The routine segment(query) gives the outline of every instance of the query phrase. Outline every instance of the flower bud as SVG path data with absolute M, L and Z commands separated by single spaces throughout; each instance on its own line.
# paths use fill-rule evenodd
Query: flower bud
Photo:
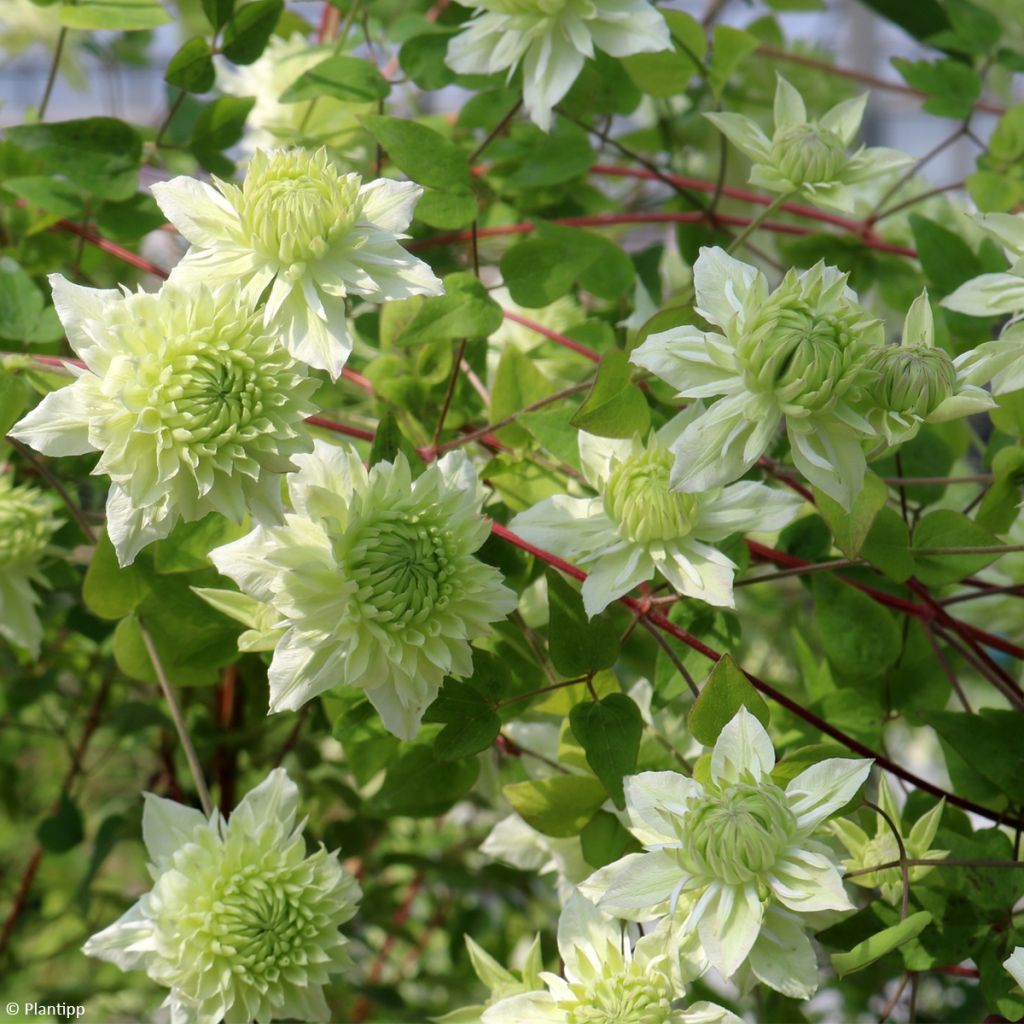
M 838 181 L 848 161 L 845 144 L 833 131 L 811 124 L 800 124 L 782 130 L 772 139 L 771 160 L 779 174 L 797 187 L 807 184 L 817 184 Z
M 652 445 L 649 449 L 614 465 L 604 491 L 604 507 L 609 516 L 618 523 L 624 536 L 635 542 L 664 541 L 681 538 L 690 533 L 697 511 L 699 499 L 694 495 L 671 491 L 668 486 L 674 458 L 670 451 Z
M 954 393 L 956 385 L 956 370 L 950 357 L 944 350 L 931 346 L 886 346 L 871 351 L 866 362 L 866 367 L 878 373 L 875 395 L 877 402 L 887 411 L 925 418 Z
M 10 572 L 17 569 L 31 569 L 38 562 L 58 524 L 51 514 L 51 509 L 43 493 L 29 486 L 13 486 L 9 476 L 0 476 L 0 571 Z

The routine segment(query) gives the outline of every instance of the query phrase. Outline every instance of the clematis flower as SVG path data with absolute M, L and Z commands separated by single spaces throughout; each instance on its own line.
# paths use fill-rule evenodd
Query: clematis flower
M 249 156 L 259 149 L 268 149 L 281 144 L 296 144 L 305 139 L 315 139 L 336 149 L 344 148 L 354 140 L 361 127 L 356 116 L 359 111 L 368 112 L 368 105 L 347 103 L 326 95 L 298 103 L 281 103 L 280 96 L 305 73 L 331 56 L 335 50 L 332 44 L 312 45 L 300 32 L 287 37 L 272 35 L 259 59 L 248 65 L 235 66 L 218 57 L 217 86 L 226 95 L 254 99 L 254 104 L 246 119 L 246 130 L 240 146 Z
M 876 812 L 875 834 L 871 838 L 857 825 L 848 819 L 835 819 L 829 827 L 852 855 L 843 865 L 847 873 L 900 859 L 899 845 L 889 823 L 883 815 Z M 893 798 L 891 790 L 883 776 L 879 788 L 879 805 L 899 831 L 908 859 L 942 861 L 950 851 L 930 849 L 940 822 L 945 803 L 943 799 L 917 820 L 907 835 L 903 833 L 900 811 Z M 896 903 L 901 897 L 903 885 L 901 869 L 895 867 L 855 876 L 849 880 L 857 885 L 872 888 L 879 888 L 883 898 L 891 903 Z M 932 871 L 931 867 L 919 865 L 908 868 L 909 882 L 917 881 Z
M 681 594 L 721 606 L 734 607 L 732 588 L 735 564 L 712 544 L 740 530 L 777 531 L 794 519 L 802 505 L 800 497 L 749 481 L 692 495 L 669 490 L 673 444 L 695 415 L 688 409 L 651 436 L 646 445 L 639 438 L 616 440 L 579 432 L 578 443 L 585 479 L 599 493 L 597 498 L 550 497 L 516 516 L 509 526 L 526 540 L 573 562 L 589 572 L 581 591 L 588 616 L 593 616 L 619 597 L 660 573 Z
M 37 657 L 42 638 L 42 626 L 36 610 L 39 600 L 32 584 L 46 586 L 46 581 L 39 569 L 39 564 L 47 550 L 51 537 L 61 524 L 53 513 L 52 503 L 43 492 L 27 485 L 15 486 L 11 474 L 0 474 L 0 636 Z
M 353 447 L 336 447 L 317 441 L 312 455 L 298 457 L 299 471 L 287 479 L 294 513 L 285 515 L 284 526 L 259 526 L 247 536 L 211 551 L 212 562 L 248 595 L 273 607 L 276 627 L 285 629 L 276 646 L 269 672 L 270 711 L 294 710 L 337 684 L 364 689 L 390 732 L 407 740 L 416 735 L 425 708 L 434 700 L 446 675 L 464 677 L 472 672 L 471 642 L 515 607 L 515 595 L 502 585 L 499 571 L 473 557 L 490 532 L 480 513 L 483 495 L 473 467 L 463 452 L 452 452 L 427 468 L 414 482 L 404 455 L 366 470 Z
M 581 1024 L 585 1022 L 614 1022 L 618 1024 L 740 1024 L 740 1019 L 722 1007 L 702 1001 L 680 1006 L 687 982 L 702 973 L 703 960 L 691 939 L 690 949 L 683 949 L 665 925 L 642 937 L 602 912 L 578 892 L 571 897 L 560 915 L 558 927 L 558 950 L 565 969 L 562 976 L 547 972 L 539 974 L 547 990 L 513 994 L 484 1010 L 480 1024 Z
M 849 153 L 863 119 L 868 94 L 839 103 L 817 121 L 809 121 L 805 104 L 799 92 L 782 75 L 778 75 L 774 103 L 774 132 L 770 140 L 756 122 L 744 115 L 726 112 L 704 114 L 732 143 L 753 161 L 749 183 L 773 192 L 789 195 L 800 194 L 816 205 L 846 212 L 854 211 L 857 185 L 901 169 L 913 162 L 911 157 L 896 150 L 880 147 L 859 148 Z
M 257 152 L 250 162 L 241 188 L 215 178 L 212 186 L 185 175 L 151 187 L 162 211 L 192 246 L 173 271 L 170 279 L 186 285 L 229 283 L 255 303 L 269 286 L 264 312 L 266 324 L 274 329 L 295 358 L 338 377 L 353 346 L 346 313 L 346 296 L 355 295 L 376 303 L 418 295 L 438 295 L 444 288 L 427 265 L 399 245 L 422 189 L 413 183 L 380 179 L 364 184 L 358 173 L 340 174 L 323 147 L 315 152 L 302 149 Z
M 631 361 L 673 385 L 681 398 L 723 397 L 686 426 L 671 446 L 675 457 L 670 486 L 693 494 L 738 479 L 767 450 L 781 422 L 785 422 L 794 462 L 804 476 L 849 510 L 862 487 L 866 464 L 861 440 L 874 437 L 874 427 L 853 407 L 861 389 L 871 378 L 864 365 L 867 354 L 885 341 L 881 324 L 858 304 L 844 274 L 821 263 L 804 272 L 789 271 L 777 289 L 770 293 L 765 275 L 716 247 L 702 249 L 694 268 L 697 312 L 722 333 L 683 326 L 652 335 L 631 354 Z
M 361 894 L 357 882 L 323 846 L 307 857 L 303 835 L 304 821 L 296 824 L 299 790 L 280 767 L 243 798 L 226 822 L 216 810 L 209 819 L 198 810 L 146 793 L 142 833 L 149 854 L 153 888 L 112 925 L 87 940 L 83 952 L 114 963 L 123 970 L 144 970 L 152 980 L 171 989 L 165 1003 L 175 1024 L 262 1024 L 274 1020 L 327 1021 L 330 1013 L 322 991 L 332 976 L 352 966 L 339 927 L 353 916 Z
M 709 779 L 705 784 L 673 772 L 645 772 L 625 780 L 626 806 L 632 833 L 645 847 L 645 852 L 629 855 L 595 873 L 580 886 L 583 893 L 599 899 L 599 906 L 626 919 L 646 920 L 667 915 L 677 918 L 684 933 L 695 929 L 711 966 L 729 978 L 746 963 L 759 980 L 790 995 L 807 997 L 817 988 L 817 969 L 813 950 L 801 924 L 801 914 L 852 909 L 835 855 L 825 842 L 824 822 L 855 795 L 870 771 L 870 760 L 826 759 L 801 772 L 783 789 L 770 777 L 775 760 L 771 739 L 756 718 L 743 707 L 721 732 L 712 752 Z
M 458 0 L 475 14 L 448 45 L 446 63 L 459 74 L 492 74 L 507 70 L 510 76 L 522 64 L 524 105 L 531 119 L 544 131 L 550 131 L 553 107 L 567 94 L 583 67 L 585 59 L 594 56 L 595 47 L 614 57 L 671 49 L 670 31 L 662 15 L 647 0 Z
M 1021 989 L 1024 989 L 1024 946 L 1017 946 L 1009 958 L 1003 964 L 1004 968 L 1009 972 Z
M 294 469 L 291 457 L 312 447 L 303 420 L 316 410 L 310 399 L 317 386 L 268 333 L 253 302 L 227 288 L 212 291 L 202 285 L 187 289 L 167 282 L 157 294 L 88 289 L 51 274 L 54 302 L 70 343 L 87 367 L 71 385 L 49 393 L 10 433 L 50 457 L 102 452 L 95 470 L 112 478 L 106 509 L 108 533 L 122 565 L 130 564 L 145 545 L 167 536 L 178 521 L 197 521 L 213 510 L 239 522 L 247 510 L 263 522 L 281 518 L 281 475 Z

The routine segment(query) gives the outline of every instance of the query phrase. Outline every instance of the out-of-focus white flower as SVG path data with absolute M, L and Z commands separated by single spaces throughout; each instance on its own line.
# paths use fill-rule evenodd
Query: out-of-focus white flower
M 1017 946 L 1014 950 L 1010 957 L 1003 963 L 1004 968 L 1008 971 L 1017 983 L 1020 988 L 1024 990 L 1024 946 Z
M 716 248 L 703 248 L 694 267 L 697 312 L 722 333 L 684 326 L 651 335 L 631 354 L 631 360 L 676 387 L 679 397 L 694 399 L 723 396 L 686 426 L 672 444 L 675 460 L 670 485 L 692 494 L 733 481 L 747 471 L 768 448 L 781 422 L 785 421 L 794 461 L 802 475 L 849 509 L 863 486 L 866 463 L 861 441 L 874 437 L 874 428 L 852 405 L 866 376 L 865 355 L 885 341 L 881 324 L 859 305 L 844 273 L 820 263 L 804 273 L 791 270 L 772 293 L 763 273 Z
M 232 289 L 184 288 L 168 282 L 155 294 L 88 289 L 51 274 L 55 305 L 71 345 L 87 366 L 71 385 L 49 393 L 10 433 L 48 456 L 101 453 L 95 472 L 109 475 L 112 481 L 107 503 L 107 530 L 122 565 L 131 563 L 143 546 L 168 535 L 178 520 L 195 521 L 214 510 L 240 523 L 247 510 L 263 522 L 281 519 L 281 476 L 295 468 L 291 456 L 313 447 L 303 421 L 316 410 L 310 399 L 317 386 L 268 331 L 252 300 Z
M 705 114 L 731 142 L 753 161 L 750 183 L 777 193 L 800 194 L 817 205 L 847 212 L 854 210 L 857 184 L 882 177 L 913 163 L 912 157 L 896 150 L 879 147 L 861 148 L 848 153 L 860 127 L 868 94 L 838 103 L 818 121 L 809 121 L 803 98 L 787 80 L 778 74 L 774 106 L 774 132 L 770 140 L 756 122 L 744 115 L 730 112 Z
M 411 255 L 399 244 L 423 188 L 413 183 L 380 179 L 364 184 L 358 173 L 340 174 L 324 148 L 313 152 L 303 149 L 257 152 L 250 162 L 241 188 L 214 178 L 214 187 L 186 175 L 152 186 L 153 194 L 164 213 L 192 246 L 173 271 L 170 280 L 185 284 L 230 284 L 256 302 L 269 286 L 264 312 L 266 323 L 279 333 L 282 343 L 296 358 L 338 377 L 351 351 L 352 339 L 347 320 L 346 297 L 353 294 L 373 303 L 443 292 L 443 286 L 426 263 Z
M 152 862 L 153 888 L 116 922 L 87 940 L 83 952 L 113 962 L 123 970 L 141 970 L 170 990 L 166 1003 L 176 1024 L 264 1024 L 273 1020 L 327 1021 L 330 1013 L 322 991 L 331 976 L 352 966 L 339 927 L 353 916 L 361 893 L 355 880 L 324 847 L 307 857 L 302 822 L 296 825 L 299 790 L 280 767 L 242 799 L 226 823 L 217 810 L 209 820 L 200 811 L 146 793 L 142 835 Z
M 776 758 L 765 728 L 743 707 L 721 733 L 711 754 L 710 779 L 704 784 L 674 772 L 647 772 L 625 779 L 626 806 L 633 834 L 646 848 L 595 872 L 580 888 L 608 911 L 631 920 L 646 920 L 668 914 L 680 918 L 683 931 L 696 930 L 709 963 L 729 979 L 745 962 L 760 981 L 789 995 L 808 997 L 818 986 L 816 958 L 799 916 L 823 911 L 852 909 L 834 853 L 820 838 L 825 821 L 856 794 L 871 768 L 870 760 L 826 759 L 801 772 L 783 790 L 769 776 Z
M 331 44 L 311 45 L 303 35 L 297 32 L 288 37 L 272 36 L 260 57 L 251 64 L 243 66 L 232 65 L 222 58 L 217 61 L 217 85 L 224 94 L 256 100 L 246 119 L 246 131 L 240 147 L 250 156 L 258 149 L 268 149 L 282 144 L 291 145 L 310 139 L 342 151 L 354 144 L 361 129 L 357 115 L 370 109 L 367 105 L 347 103 L 323 94 L 314 100 L 292 103 L 281 103 L 280 96 L 306 72 L 331 56 L 335 50 Z
M 507 69 L 510 77 L 521 63 L 522 67 L 524 105 L 532 120 L 544 131 L 550 130 L 553 107 L 567 94 L 588 59 L 599 49 L 614 57 L 671 49 L 671 36 L 664 18 L 648 0 L 458 0 L 464 6 L 474 9 L 474 16 L 448 44 L 447 64 L 459 74 L 493 74 Z
M 484 496 L 471 463 L 461 451 L 449 453 L 414 481 L 407 461 L 400 454 L 394 463 L 380 462 L 367 472 L 355 449 L 316 442 L 313 455 L 298 457 L 299 471 L 287 477 L 294 513 L 286 515 L 283 526 L 257 527 L 251 534 L 210 552 L 213 563 L 248 595 L 274 607 L 276 628 L 284 628 L 269 669 L 270 711 L 293 710 L 332 687 L 342 685 L 364 689 L 390 731 L 406 740 L 415 737 L 426 707 L 435 699 L 445 675 L 468 676 L 472 670 L 471 642 L 515 607 L 515 595 L 502 585 L 499 571 L 473 557 L 490 532 L 479 512 Z
M 598 493 L 598 498 L 574 498 L 563 494 L 549 498 L 514 517 L 509 527 L 532 543 L 572 561 L 589 572 L 581 590 L 587 615 L 595 615 L 616 599 L 659 573 L 681 594 L 722 606 L 734 606 L 732 587 L 735 564 L 712 545 L 734 533 L 749 530 L 776 531 L 794 519 L 803 503 L 797 496 L 753 482 L 743 482 L 697 494 L 674 492 L 669 489 L 673 444 L 694 417 L 694 410 L 680 414 L 644 443 L 640 439 L 616 440 L 579 432 L 579 448 L 585 479 Z
M 0 636 L 26 650 L 34 657 L 38 655 L 42 634 L 42 626 L 36 610 L 39 599 L 32 584 L 46 586 L 46 581 L 39 569 L 39 564 L 60 521 L 53 515 L 53 504 L 43 492 L 27 485 L 15 486 L 11 474 L 0 474 Z
M 636 930 L 612 919 L 577 892 L 570 898 L 558 920 L 558 950 L 564 966 L 562 976 L 544 971 L 540 975 L 546 990 L 513 994 L 489 1007 L 481 1016 L 481 1024 L 660 1024 L 740 1024 L 740 1019 L 720 1006 L 705 1001 L 683 1004 L 686 982 L 699 975 L 704 967 L 698 949 L 683 949 L 668 920 L 651 933 L 639 937 Z

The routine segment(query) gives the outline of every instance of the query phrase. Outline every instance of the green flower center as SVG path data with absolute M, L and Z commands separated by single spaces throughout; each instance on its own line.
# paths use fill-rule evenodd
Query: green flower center
M 735 784 L 720 794 L 708 793 L 685 818 L 685 830 L 682 836 L 681 858 L 684 866 L 696 876 L 717 879 L 732 885 L 743 884 L 756 879 L 771 869 L 790 842 L 796 827 L 796 820 L 780 789 L 770 784 Z
M 577 983 L 570 986 L 577 1000 L 571 1003 L 562 1002 L 557 1005 L 566 1013 L 566 1024 L 665 1024 L 670 1018 L 674 993 L 670 980 L 663 971 L 651 971 L 646 974 L 636 962 L 629 962 L 620 973 L 599 978 L 591 983 Z
M 950 357 L 943 349 L 929 346 L 886 346 L 872 350 L 865 365 L 879 374 L 876 396 L 880 405 L 889 411 L 926 417 L 955 392 L 956 370 Z
M 685 536 L 691 531 L 700 500 L 695 496 L 669 490 L 669 480 L 674 457 L 669 451 L 654 446 L 615 465 L 606 484 L 603 497 L 606 513 L 618 523 L 623 534 L 636 543 L 673 540 Z
M 754 391 L 775 393 L 781 400 L 811 410 L 822 409 L 850 383 L 844 378 L 854 337 L 844 318 L 836 315 L 820 315 L 802 300 L 796 300 L 766 310 L 741 339 L 737 347 L 737 353 L 745 369 L 748 385 Z
M 0 487 L 0 566 L 9 569 L 18 565 L 30 565 L 36 562 L 45 549 L 56 525 L 50 518 L 38 492 L 26 487 L 8 488 Z
M 317 260 L 325 254 L 331 241 L 350 229 L 360 213 L 359 192 L 361 180 L 357 174 L 339 175 L 323 150 L 312 154 L 300 150 L 275 152 L 262 160 L 253 159 L 242 187 L 242 197 L 239 211 L 244 231 L 249 235 L 254 248 L 264 257 L 281 263 L 292 278 L 301 277 L 307 263 Z
M 454 540 L 448 530 L 420 514 L 410 514 L 403 510 L 381 512 L 362 526 L 344 558 L 348 574 L 358 587 L 353 599 L 359 604 L 361 615 L 387 629 L 399 629 L 421 623 L 449 604 L 454 590 L 452 579 L 456 573 Z
M 783 129 L 772 141 L 771 160 L 777 170 L 795 186 L 837 181 L 848 160 L 845 143 L 834 132 L 808 123 Z

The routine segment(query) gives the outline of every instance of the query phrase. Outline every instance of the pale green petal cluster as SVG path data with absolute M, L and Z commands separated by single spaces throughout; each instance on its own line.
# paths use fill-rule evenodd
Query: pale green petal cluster
M 320 693 L 339 685 L 364 689 L 390 731 L 407 740 L 416 734 L 425 708 L 434 700 L 446 675 L 465 677 L 472 673 L 471 643 L 515 607 L 515 595 L 502 585 L 500 573 L 473 556 L 489 534 L 489 526 L 480 514 L 483 494 L 472 465 L 462 452 L 451 452 L 413 480 L 407 460 L 400 454 L 394 463 L 380 462 L 368 471 L 354 449 L 317 442 L 312 455 L 298 457 L 299 471 L 287 478 L 293 511 L 281 526 L 260 526 L 244 538 L 211 551 L 213 563 L 248 595 L 274 608 L 274 629 L 283 629 L 269 671 L 271 711 L 295 710 Z
M 830 823 L 831 830 L 852 855 L 844 863 L 845 871 L 852 872 L 900 860 L 899 844 L 886 817 L 876 812 L 875 836 L 870 837 L 857 825 L 849 819 L 836 819 Z M 944 807 L 943 799 L 916 821 L 907 835 L 903 833 L 900 810 L 883 775 L 879 788 L 879 805 L 899 832 L 907 857 L 913 860 L 941 860 L 948 856 L 948 851 L 930 849 L 938 828 Z M 853 876 L 849 881 L 861 886 L 879 889 L 884 899 L 891 903 L 897 903 L 901 897 L 903 886 L 902 871 L 897 867 Z M 918 881 L 933 870 L 927 866 L 919 865 L 908 868 L 909 882 Z
M 53 514 L 53 504 L 44 493 L 28 485 L 15 486 L 10 473 L 1 473 L 0 478 L 0 636 L 37 657 L 42 638 L 42 626 L 36 610 L 39 600 L 32 584 L 46 586 L 46 581 L 38 568 L 47 551 L 52 535 L 61 524 Z
M 826 841 L 825 821 L 853 797 L 868 776 L 870 760 L 828 759 L 811 766 L 782 787 L 771 780 L 775 757 L 770 737 L 755 717 L 743 707 L 721 733 L 712 751 L 709 777 L 703 783 L 674 772 L 645 772 L 625 779 L 625 795 L 631 830 L 646 851 L 629 855 L 592 875 L 580 888 L 599 901 L 599 906 L 626 919 L 643 920 L 670 915 L 686 934 L 695 930 L 710 964 L 729 979 L 744 965 L 758 980 L 791 996 L 807 997 L 818 987 L 818 973 L 813 950 L 800 920 L 803 915 L 852 909 L 835 855 Z
M 198 811 L 147 793 L 142 834 L 150 857 L 154 887 L 114 924 L 90 938 L 83 952 L 112 962 L 124 970 L 144 970 L 153 981 L 170 989 L 167 1001 L 174 1024 L 263 1024 L 275 1020 L 328 1021 L 329 1013 L 322 986 L 351 965 L 339 927 L 353 917 L 361 894 L 357 882 L 323 846 L 308 857 L 303 836 L 304 821 L 296 824 L 299 790 L 280 767 L 241 801 L 226 823 L 217 811 L 208 819 Z
M 864 365 L 870 352 L 884 343 L 883 326 L 860 306 L 843 273 L 821 263 L 804 272 L 789 271 L 774 292 L 761 272 L 716 248 L 703 248 L 694 266 L 697 313 L 721 331 L 705 332 L 687 325 L 651 335 L 631 354 L 631 360 L 674 386 L 681 398 L 696 399 L 723 396 L 684 427 L 671 445 L 675 459 L 670 486 L 692 495 L 736 480 L 764 454 L 784 420 L 795 464 L 806 478 L 849 509 L 862 487 L 866 466 L 862 442 L 875 437 L 874 428 L 855 407 L 863 387 L 873 377 Z
M 546 132 L 551 126 L 553 108 L 568 93 L 588 58 L 593 58 L 596 48 L 614 57 L 671 49 L 671 36 L 664 18 L 648 0 L 458 0 L 476 14 L 448 44 L 446 63 L 459 74 L 493 74 L 507 70 L 510 79 L 518 66 L 522 67 L 524 107 L 533 121 Z
M 262 522 L 280 519 L 282 475 L 294 469 L 293 456 L 313 446 L 303 421 L 316 409 L 311 401 L 316 385 L 267 330 L 254 303 L 232 288 L 183 287 L 167 282 L 158 293 L 124 293 L 84 288 L 52 274 L 54 301 L 72 347 L 87 366 L 71 385 L 50 393 L 10 433 L 48 456 L 102 453 L 94 471 L 112 479 L 107 505 L 107 529 L 121 565 L 130 564 L 144 545 L 167 536 L 178 521 L 193 522 L 215 511 L 239 523 L 248 511 Z
M 377 303 L 419 295 L 438 295 L 444 288 L 427 265 L 399 245 L 423 188 L 415 184 L 384 179 L 364 183 L 358 173 L 340 174 L 324 147 L 314 152 L 299 148 L 290 150 L 258 151 L 250 162 L 241 188 L 215 178 L 212 186 L 185 175 L 153 186 L 153 194 L 164 213 L 191 246 L 172 273 L 171 280 L 184 284 L 230 284 L 257 302 L 269 286 L 264 312 L 265 322 L 295 358 L 338 377 L 354 344 L 347 320 L 346 297 L 355 296 Z
M 254 99 L 254 104 L 246 119 L 246 130 L 241 143 L 242 149 L 250 155 L 259 149 L 269 149 L 282 144 L 292 145 L 309 138 L 343 151 L 353 145 L 360 130 L 357 114 L 369 112 L 367 104 L 347 103 L 328 95 L 320 95 L 316 99 L 293 103 L 281 102 L 281 95 L 306 72 L 332 56 L 334 47 L 326 44 L 313 45 L 299 32 L 287 37 L 272 35 L 259 59 L 248 65 L 233 65 L 220 57 L 217 68 L 217 86 L 227 95 Z
M 789 195 L 799 194 L 819 206 L 849 212 L 854 210 L 857 185 L 887 175 L 912 163 L 912 158 L 898 151 L 880 147 L 862 147 L 850 152 L 863 118 L 867 95 L 841 102 L 816 121 L 809 120 L 803 98 L 787 80 L 778 74 L 774 106 L 774 132 L 770 139 L 754 120 L 738 113 L 722 112 L 705 114 L 734 145 L 753 161 L 750 183 L 773 192 Z
M 1024 946 L 1017 946 L 1009 958 L 1003 964 L 1004 968 L 1009 972 L 1016 982 L 1019 987 L 1024 991 Z
M 592 617 L 616 599 L 659 573 L 681 594 L 721 606 L 734 607 L 732 587 L 735 563 L 712 545 L 734 533 L 750 530 L 776 531 L 793 520 L 803 504 L 797 496 L 750 481 L 694 494 L 670 490 L 673 446 L 700 410 L 696 405 L 668 423 L 644 444 L 639 438 L 616 440 L 579 432 L 579 451 L 586 481 L 599 493 L 597 498 L 550 497 L 516 516 L 509 526 L 524 539 L 573 562 L 589 572 L 581 590 L 587 614 Z
M 543 990 L 513 994 L 487 1007 L 480 1019 L 482 1024 L 678 1024 L 740 1024 L 739 1018 L 725 1009 L 709 1002 L 685 1003 L 685 983 L 700 975 L 706 965 L 694 943 L 683 949 L 668 920 L 648 935 L 638 936 L 635 928 L 625 927 L 605 914 L 578 892 L 569 899 L 558 921 L 558 950 L 564 967 L 561 975 L 542 971 Z

